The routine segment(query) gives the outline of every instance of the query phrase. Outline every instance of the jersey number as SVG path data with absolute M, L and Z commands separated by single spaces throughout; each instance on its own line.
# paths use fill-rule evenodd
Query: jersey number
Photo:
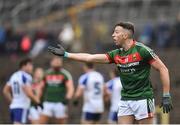
M 19 94 L 20 92 L 19 83 L 18 82 L 14 82 L 13 89 L 14 94 Z
M 97 95 L 101 93 L 100 84 L 101 83 L 97 82 L 94 84 L 95 91 L 95 95 Z

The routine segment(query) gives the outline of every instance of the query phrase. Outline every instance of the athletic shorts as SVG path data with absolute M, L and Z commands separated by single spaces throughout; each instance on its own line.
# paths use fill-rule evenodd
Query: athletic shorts
M 18 108 L 13 108 L 11 109 L 10 110 L 10 117 L 12 122 L 15 123 L 13 122 L 24 123 L 22 124 L 27 123 L 28 111 L 28 109 Z
M 117 122 L 118 121 L 117 112 L 114 112 L 110 111 L 108 117 L 108 121 L 111 122 Z
M 33 105 L 31 108 L 30 106 L 29 113 L 29 120 L 39 120 L 40 118 L 40 114 L 42 111 L 41 107 L 38 106 L 36 109 Z
M 50 117 L 59 118 L 66 118 L 67 116 L 67 108 L 63 103 L 59 102 L 55 103 L 56 102 L 45 102 L 44 101 L 43 106 L 42 114 Z
M 120 100 L 119 104 L 118 105 L 118 117 L 122 116 L 133 115 L 134 115 L 136 120 L 139 120 L 147 118 L 153 117 L 155 112 L 155 108 L 154 99 L 144 99 L 142 100 Z
M 83 112 L 82 117 L 83 120 L 90 121 L 99 121 L 101 119 L 101 115 L 103 114 L 99 113 L 93 113 L 87 112 Z

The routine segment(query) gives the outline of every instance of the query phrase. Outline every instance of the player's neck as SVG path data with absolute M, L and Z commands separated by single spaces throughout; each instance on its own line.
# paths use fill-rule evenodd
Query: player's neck
M 89 69 L 85 72 L 89 72 L 94 71 L 94 69 Z
M 122 46 L 123 50 L 127 51 L 128 50 L 133 46 L 134 42 L 134 40 L 132 39 L 127 39 Z

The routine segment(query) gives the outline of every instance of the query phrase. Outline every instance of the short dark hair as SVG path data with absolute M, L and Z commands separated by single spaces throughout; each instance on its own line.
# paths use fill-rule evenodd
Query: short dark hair
M 90 62 L 86 63 L 85 62 L 85 66 L 86 66 L 91 69 L 94 68 L 94 64 Z
M 135 31 L 134 28 L 134 24 L 130 22 L 120 22 L 116 24 L 115 27 L 117 26 L 121 26 L 122 27 L 125 29 L 129 30 L 132 34 L 133 37 Z
M 21 60 L 19 64 L 19 68 L 21 68 L 29 63 L 32 63 L 32 59 L 28 58 L 25 58 Z

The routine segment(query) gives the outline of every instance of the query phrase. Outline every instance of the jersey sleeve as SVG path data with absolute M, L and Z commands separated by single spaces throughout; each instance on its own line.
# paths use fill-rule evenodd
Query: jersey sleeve
M 79 78 L 78 82 L 79 86 L 83 87 L 84 89 L 87 85 L 88 76 L 87 75 L 83 75 Z
M 109 63 L 114 63 L 114 58 L 117 50 L 114 50 L 107 52 L 106 55 L 109 61 Z
M 106 83 L 107 90 L 108 88 L 108 91 L 112 92 L 113 86 L 113 82 L 114 81 L 110 80 Z
M 142 48 L 141 47 L 140 53 L 144 61 L 149 63 L 150 64 L 155 61 L 155 60 L 157 56 L 153 50 L 146 46 Z
M 32 83 L 32 77 L 31 76 L 27 76 L 23 74 L 22 77 L 22 81 L 23 85 L 31 85 Z
M 72 78 L 72 74 L 71 76 L 70 72 L 66 71 L 68 70 L 63 69 L 62 72 L 64 73 L 65 77 L 65 79 L 66 81 L 73 80 Z

